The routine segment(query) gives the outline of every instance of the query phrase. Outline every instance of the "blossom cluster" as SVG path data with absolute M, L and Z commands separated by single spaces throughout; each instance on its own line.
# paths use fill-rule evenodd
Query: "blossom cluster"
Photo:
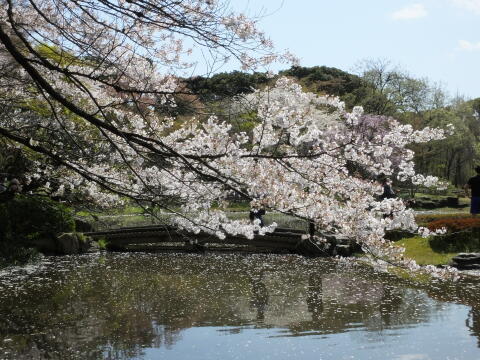
M 0 22 L 0 90 L 4 108 L 0 125 L 0 132 L 8 141 L 8 146 L 18 146 L 42 156 L 35 158 L 26 182 L 41 178 L 52 179 L 45 185 L 56 197 L 75 192 L 104 206 L 113 206 L 126 197 L 158 205 L 173 213 L 172 223 L 193 233 L 204 232 L 223 238 L 228 234 L 252 238 L 257 231 L 262 234 L 274 230 L 275 224 L 265 228 L 245 220 L 232 220 L 221 206 L 234 194 L 246 200 L 259 200 L 269 209 L 310 221 L 318 228 L 354 239 L 372 256 L 404 264 L 413 270 L 417 265 L 403 259 L 403 250 L 385 239 L 385 231 L 395 229 L 417 229 L 412 211 L 399 199 L 378 199 L 383 189 L 376 179 L 381 174 L 429 187 L 442 185 L 437 178 L 416 174 L 410 144 L 443 139 L 450 130 L 426 128 L 419 131 L 390 118 L 369 116 L 360 106 L 348 111 L 338 98 L 304 92 L 300 85 L 287 78 L 279 78 L 275 84 L 234 101 L 235 113 L 255 113 L 255 127 L 249 132 L 235 131 L 231 122 L 214 115 L 179 119 L 159 110 L 163 107 L 175 108 L 175 94 L 181 92 L 173 68 L 185 68 L 188 40 L 237 58 L 247 67 L 274 60 L 277 56 L 269 52 L 271 44 L 249 19 L 241 15 L 220 12 L 220 4 L 214 1 L 195 0 L 172 2 L 158 0 L 134 1 L 52 0 L 0 1 Z

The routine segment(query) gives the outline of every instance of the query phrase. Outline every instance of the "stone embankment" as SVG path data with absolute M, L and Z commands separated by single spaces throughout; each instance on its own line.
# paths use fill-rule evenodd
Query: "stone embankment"
M 480 253 L 460 253 L 452 259 L 452 261 L 450 265 L 459 269 L 460 270 L 480 270 Z
M 452 208 L 461 208 L 468 207 L 468 204 L 459 204 L 459 197 L 443 197 L 439 198 L 427 197 L 420 197 L 415 199 L 415 201 L 409 203 L 411 208 L 418 209 L 435 209 L 447 207 Z

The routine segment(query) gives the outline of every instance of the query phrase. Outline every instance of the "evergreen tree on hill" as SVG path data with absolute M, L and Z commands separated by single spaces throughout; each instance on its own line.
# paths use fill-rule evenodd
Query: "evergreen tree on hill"
M 290 70 L 281 71 L 279 75 L 295 77 L 306 87 L 318 93 L 325 93 L 330 95 L 341 96 L 353 92 L 364 85 L 360 77 L 348 73 L 339 69 L 323 66 L 306 67 L 294 66 L 289 69 Z
M 272 79 L 265 73 L 256 72 L 252 74 L 238 71 L 216 74 L 210 77 L 196 77 L 183 80 L 189 90 L 199 97 L 200 102 L 211 103 L 227 99 L 238 95 L 251 93 L 254 88 L 261 88 L 272 83 L 280 76 L 286 76 L 294 78 L 308 91 L 323 94 L 338 96 L 346 103 L 348 109 L 356 105 L 362 105 L 368 113 L 376 113 L 377 103 L 382 101 L 377 97 L 382 97 L 371 84 L 367 83 L 360 77 L 333 67 L 320 66 L 308 67 L 294 66 L 287 70 L 281 71 Z
M 269 82 L 269 78 L 266 73 L 260 73 L 256 72 L 252 74 L 238 71 L 234 71 L 229 73 L 222 73 L 216 74 L 210 77 L 201 77 L 199 76 L 184 80 L 188 88 L 199 97 L 201 101 L 206 102 L 218 101 L 227 98 L 233 97 L 240 94 L 252 93 L 254 88 L 260 88 Z

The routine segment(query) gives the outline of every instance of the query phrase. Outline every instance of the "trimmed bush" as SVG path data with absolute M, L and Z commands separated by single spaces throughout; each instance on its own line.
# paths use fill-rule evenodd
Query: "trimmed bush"
M 429 241 L 432 250 L 439 252 L 446 253 L 471 252 L 476 252 L 480 251 L 480 229 L 473 230 L 466 230 L 454 233 L 452 233 L 440 236 L 435 236 L 430 238 Z
M 445 228 L 447 229 L 447 234 L 440 236 L 435 236 L 430 239 L 430 245 L 434 251 L 443 252 L 473 252 L 480 251 L 480 218 L 475 218 L 470 217 L 466 218 L 450 218 L 438 219 L 427 224 L 428 228 L 433 231 L 438 229 Z
M 465 230 L 469 229 L 480 228 L 480 218 L 468 217 L 463 218 L 447 218 L 435 220 L 428 223 L 427 227 L 432 231 L 443 228 L 446 228 L 448 232 L 453 232 Z
M 467 213 L 450 213 L 446 214 L 444 213 L 442 214 L 426 214 L 416 215 L 415 218 L 418 224 L 423 225 L 421 226 L 426 226 L 431 222 L 438 220 L 449 219 L 458 219 L 471 218 L 471 215 Z

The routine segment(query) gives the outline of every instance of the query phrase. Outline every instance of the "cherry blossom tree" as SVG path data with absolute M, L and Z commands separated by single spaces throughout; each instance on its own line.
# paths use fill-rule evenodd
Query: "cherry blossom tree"
M 402 250 L 384 239 L 385 231 L 398 228 L 417 229 L 412 211 L 399 199 L 377 199 L 382 190 L 375 178 L 380 173 L 427 186 L 438 186 L 438 179 L 416 174 L 409 145 L 443 138 L 446 131 L 439 129 L 415 130 L 390 118 L 367 116 L 359 106 L 348 112 L 340 99 L 303 92 L 300 86 L 283 77 L 272 86 L 234 101 L 239 113 L 247 108 L 255 113 L 255 128 L 250 132 L 232 131 L 232 125 L 213 115 L 192 117 L 181 122 L 160 112 L 159 107 L 175 107 L 174 96 L 186 92 L 178 83 L 179 73 L 189 68 L 188 45 L 203 49 L 217 61 L 236 60 L 245 69 L 288 58 L 288 54 L 278 55 L 273 52 L 270 42 L 248 17 L 230 12 L 225 4 L 206 0 L 88 0 L 0 0 L 0 87 L 2 103 L 0 134 L 9 144 L 34 154 L 28 180 L 52 178 L 52 196 L 77 191 L 93 201 L 108 206 L 127 198 L 160 206 L 175 214 L 171 219 L 174 224 L 195 233 L 202 231 L 224 238 L 228 234 L 253 237 L 256 230 L 261 234 L 274 230 L 275 224 L 265 227 L 240 220 L 230 220 L 221 206 L 233 193 L 247 200 L 260 200 L 270 209 L 307 220 L 323 231 L 334 232 L 354 239 L 373 256 L 415 268 L 415 263 L 403 259 Z M 321 235 L 311 241 L 323 242 Z M 180 207 L 169 208 L 173 202 Z
M 174 95 L 186 93 L 177 80 L 179 74 L 189 74 L 193 65 L 187 61 L 191 49 L 202 49 L 204 57 L 210 56 L 209 64 L 222 63 L 233 57 L 243 68 L 250 68 L 289 56 L 278 56 L 273 53 L 271 42 L 255 27 L 255 21 L 230 11 L 225 3 L 199 0 L 189 1 L 75 1 L 71 0 L 33 1 L 1 0 L 0 42 L 1 89 L 3 106 L 1 134 L 17 144 L 21 144 L 54 160 L 54 164 L 60 164 L 87 179 L 93 184 L 121 195 L 132 195 L 110 182 L 108 170 L 116 162 L 139 181 L 143 182 L 144 178 L 135 172 L 129 161 L 143 162 L 146 155 L 154 154 L 156 160 L 166 164 L 179 158 L 183 166 L 196 169 L 194 162 L 204 160 L 178 155 L 156 135 L 165 121 L 155 111 L 160 107 L 175 107 Z M 100 159 L 110 156 L 112 150 L 115 154 L 103 168 Z M 53 171 L 49 164 L 42 164 L 46 173 Z M 121 179 L 127 189 L 131 189 L 128 179 Z M 94 165 L 102 167 L 106 175 Z

